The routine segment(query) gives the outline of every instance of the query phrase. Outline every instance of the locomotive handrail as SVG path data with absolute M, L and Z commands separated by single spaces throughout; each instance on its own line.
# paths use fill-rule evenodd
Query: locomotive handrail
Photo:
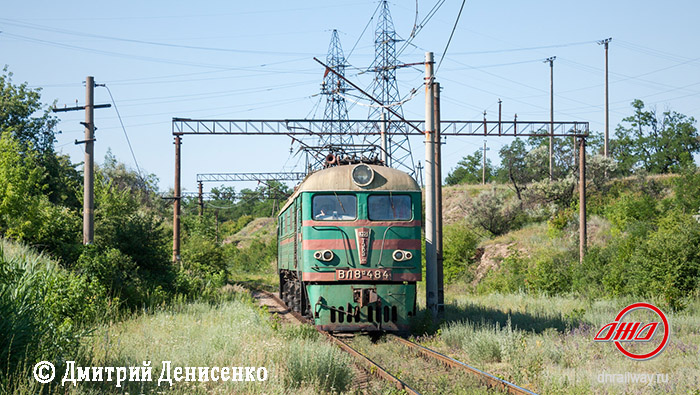
M 318 271 L 321 272 L 333 272 L 337 269 L 333 268 L 323 267 L 317 266 L 313 266 L 310 268 Z M 331 269 L 329 270 L 319 270 L 321 269 Z

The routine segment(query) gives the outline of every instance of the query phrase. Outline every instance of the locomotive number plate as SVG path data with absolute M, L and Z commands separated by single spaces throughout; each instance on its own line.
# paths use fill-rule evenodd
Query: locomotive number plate
M 392 276 L 391 269 L 336 269 L 336 280 L 341 281 L 388 281 L 392 280 Z

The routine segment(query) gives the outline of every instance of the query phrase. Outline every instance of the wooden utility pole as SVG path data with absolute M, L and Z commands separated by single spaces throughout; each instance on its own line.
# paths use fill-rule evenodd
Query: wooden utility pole
M 425 148 L 426 152 L 425 167 L 426 172 L 425 203 L 425 229 L 426 251 L 426 304 L 433 317 L 437 319 L 438 311 L 438 285 L 436 243 L 436 212 L 435 205 L 436 201 L 435 182 L 435 151 L 434 98 L 433 52 L 427 52 L 425 58 L 425 87 L 426 91 L 425 102 Z
M 441 150 L 440 103 L 440 84 L 435 82 L 433 88 L 434 100 L 433 109 L 434 113 L 435 149 L 435 161 L 436 167 L 434 183 L 436 194 L 435 207 L 436 214 L 435 218 L 437 222 L 436 227 L 436 237 L 435 239 L 436 245 L 437 289 L 438 301 L 438 315 L 444 314 L 444 283 L 443 260 L 443 243 L 442 186 L 441 157 Z
M 94 120 L 94 108 L 110 108 L 111 104 L 94 105 L 94 89 L 96 85 L 93 76 L 86 76 L 86 84 L 85 105 L 66 108 L 53 108 L 52 112 L 61 112 L 85 110 L 85 122 L 82 122 L 85 128 L 84 141 L 75 140 L 75 144 L 85 144 L 84 175 L 83 216 L 83 245 L 93 244 L 94 238 L 94 144 L 95 140 L 94 133 L 95 129 Z
M 550 67 L 550 124 L 549 147 L 549 177 L 550 181 L 553 180 L 553 145 L 554 123 L 554 111 L 553 78 L 553 63 L 557 56 L 552 57 L 548 58 L 543 62 L 549 63 Z

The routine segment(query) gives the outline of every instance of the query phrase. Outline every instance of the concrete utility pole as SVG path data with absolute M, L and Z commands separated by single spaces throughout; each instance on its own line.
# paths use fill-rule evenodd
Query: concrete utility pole
M 554 123 L 554 111 L 553 76 L 553 64 L 556 56 L 547 58 L 544 62 L 549 63 L 550 67 L 550 124 L 549 147 L 549 176 L 550 182 L 553 178 L 553 145 Z
M 486 167 L 486 151 L 490 149 L 486 147 L 487 140 L 484 140 L 484 144 L 482 149 L 481 147 L 482 153 L 482 185 L 485 185 Z
M 93 244 L 94 238 L 94 144 L 95 140 L 94 135 L 95 128 L 94 123 L 94 108 L 110 108 L 111 104 L 94 105 L 94 87 L 96 86 L 93 76 L 86 76 L 86 97 L 84 106 L 78 106 L 67 108 L 53 108 L 52 112 L 61 112 L 85 110 L 85 122 L 81 123 L 85 126 L 85 136 L 83 141 L 76 140 L 74 144 L 85 144 L 84 175 L 83 220 L 83 245 Z
M 609 44 L 612 40 L 612 38 L 608 38 L 603 40 L 598 41 L 598 44 L 604 45 L 605 55 L 605 122 L 604 145 L 604 155 L 606 158 L 609 157 L 609 102 L 608 69 L 608 50 Z
M 381 156 L 382 160 L 386 166 L 390 166 L 388 162 L 388 156 L 387 151 L 388 147 L 387 140 L 387 135 L 386 114 L 383 110 L 381 113 L 381 127 L 380 131 L 381 139 Z
M 419 180 L 421 188 L 425 187 L 424 186 L 423 171 L 422 173 L 423 167 L 423 166 L 419 160 L 418 163 L 416 167 L 418 176 L 417 180 L 418 179 Z
M 84 219 L 83 228 L 83 242 L 85 245 L 90 244 L 94 241 L 94 140 L 94 87 L 95 85 L 93 76 L 86 76 L 86 83 L 85 116 L 85 149 L 84 172 L 84 202 L 83 215 Z
M 436 169 L 435 173 L 436 207 L 436 249 L 437 283 L 438 299 L 438 314 L 441 316 L 444 312 L 444 283 L 443 260 L 443 245 L 442 184 L 441 159 L 441 148 L 440 105 L 440 84 L 435 82 L 433 87 L 434 101 L 433 109 L 434 113 L 435 149 L 435 157 Z
M 433 81 L 434 77 L 433 68 L 433 52 L 427 52 L 425 56 L 425 87 L 426 91 L 425 114 L 425 148 L 426 152 L 425 167 L 426 172 L 425 203 L 425 229 L 426 251 L 426 304 L 433 317 L 437 319 L 438 311 L 438 289 L 436 243 L 436 215 L 435 204 L 436 200 L 435 189 L 435 138 L 434 111 L 433 107 L 434 103 Z
M 499 137 L 502 133 L 502 102 L 500 98 L 498 99 L 499 109 L 499 116 L 498 120 L 499 124 Z

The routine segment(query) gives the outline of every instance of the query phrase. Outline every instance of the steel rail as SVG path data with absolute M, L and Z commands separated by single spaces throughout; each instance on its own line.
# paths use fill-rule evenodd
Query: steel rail
M 408 347 L 416 350 L 428 357 L 437 360 L 450 367 L 463 370 L 471 374 L 476 376 L 490 388 L 498 389 L 506 392 L 510 394 L 521 395 L 538 395 L 531 391 L 499 378 L 469 365 L 428 348 L 392 334 L 388 334 L 387 336 Z
M 338 338 L 326 332 L 317 329 L 318 331 L 343 350 L 353 356 L 365 365 L 363 368 L 368 372 L 376 375 L 385 380 L 392 382 L 397 389 L 405 391 L 407 394 L 420 395 L 420 393 L 410 387 L 404 382 L 367 357 Z
M 338 347 L 351 355 L 362 364 L 362 368 L 368 372 L 388 381 L 393 383 L 396 388 L 400 390 L 404 390 L 407 394 L 416 395 L 421 395 L 419 392 L 411 388 L 404 382 L 387 371 L 382 367 L 340 339 L 326 332 L 316 328 L 317 331 Z M 287 310 L 299 324 L 310 324 L 309 320 L 300 314 L 289 309 L 286 305 L 276 294 L 262 290 L 257 291 L 271 298 L 279 305 Z

